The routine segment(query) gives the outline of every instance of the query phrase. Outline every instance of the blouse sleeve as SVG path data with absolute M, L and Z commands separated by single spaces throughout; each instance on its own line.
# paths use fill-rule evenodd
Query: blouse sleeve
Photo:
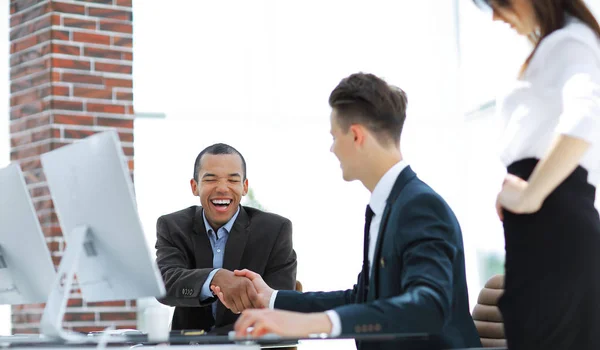
M 549 80 L 547 83 L 558 89 L 562 98 L 562 110 L 556 130 L 557 133 L 567 135 L 587 141 L 591 144 L 600 142 L 600 56 L 590 47 L 582 42 L 572 39 L 559 42 L 550 50 L 546 60 L 546 67 L 543 71 Z

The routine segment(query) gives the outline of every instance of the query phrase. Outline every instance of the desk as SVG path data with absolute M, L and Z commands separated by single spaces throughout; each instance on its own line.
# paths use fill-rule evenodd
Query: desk
M 354 341 L 348 340 L 312 340 L 308 341 L 302 341 L 297 345 L 297 350 L 356 350 L 356 346 Z M 499 348 L 480 348 L 458 349 L 452 349 L 455 350 L 509 350 L 505 347 L 501 347 Z M 400 348 L 397 350 L 410 350 L 410 348 Z
M 261 347 L 258 345 L 249 344 L 245 345 L 241 344 L 225 344 L 221 345 L 170 345 L 134 346 L 110 346 L 104 350 L 136 350 L 134 349 L 145 350 L 250 350 L 273 349 L 272 346 Z M 309 340 L 300 342 L 297 347 L 298 350 L 356 350 L 354 342 L 350 340 Z M 92 350 L 98 348 L 94 346 L 73 346 L 31 347 L 15 347 L 15 349 L 24 350 L 41 350 L 45 349 L 54 350 Z M 471 348 L 469 349 L 453 349 L 456 350 L 508 350 L 505 348 Z
M 256 345 L 227 344 L 226 344 L 222 345 L 204 345 L 200 346 L 190 345 L 166 346 L 168 345 L 144 346 L 143 350 L 168 350 L 166 349 L 175 350 L 199 350 L 199 348 L 203 350 L 260 350 L 260 346 Z M 46 349 L 57 350 L 86 350 L 97 349 L 94 347 L 83 347 L 77 346 L 73 347 L 67 346 L 61 347 L 52 347 Z M 116 350 L 130 350 L 133 348 L 129 346 L 126 347 L 122 346 L 115 347 L 110 347 L 105 349 Z M 19 347 L 18 350 L 36 350 L 45 349 L 47 348 L 31 347 Z
M 291 349 L 304 350 L 356 350 L 354 339 L 350 338 L 340 339 L 301 339 L 297 341 L 289 338 L 285 343 L 269 341 L 259 344 L 239 341 L 233 344 L 227 336 L 173 336 L 170 344 L 161 344 L 145 343 L 148 339 L 144 336 L 128 336 L 127 342 L 111 340 L 104 349 L 115 350 L 129 350 L 133 349 L 146 350 L 248 350 L 270 349 L 285 350 Z M 0 348 L 27 350 L 90 350 L 99 348 L 96 339 L 90 338 L 88 343 L 68 344 L 63 342 L 51 341 L 38 339 L 29 343 L 17 342 L 10 344 L 6 343 L 7 339 L 0 337 Z M 504 348 L 472 348 L 470 349 L 453 349 L 456 350 L 508 350 Z M 410 335 L 390 335 L 391 336 L 411 338 Z M 398 349 L 411 350 L 410 345 Z

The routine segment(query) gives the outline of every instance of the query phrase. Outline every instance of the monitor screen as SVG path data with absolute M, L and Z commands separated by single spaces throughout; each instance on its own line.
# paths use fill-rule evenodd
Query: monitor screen
M 42 231 L 20 167 L 16 164 L 12 164 L 0 170 L 0 304 L 18 304 L 41 303 L 46 302 L 56 275 L 55 269 Z
M 144 297 L 162 297 L 165 293 L 165 287 L 144 235 L 135 203 L 132 181 L 116 131 L 106 131 L 42 155 L 41 160 L 60 224 L 69 250 L 69 234 L 86 227 L 88 232 L 83 251 L 80 255 L 76 271 L 77 285 L 81 290 L 84 300 L 91 302 L 134 299 Z

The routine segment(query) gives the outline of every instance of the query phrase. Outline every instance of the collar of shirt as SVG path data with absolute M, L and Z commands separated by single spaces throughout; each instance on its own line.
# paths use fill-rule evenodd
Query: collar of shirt
M 369 204 L 375 215 L 376 216 L 381 216 L 386 206 L 386 202 L 398 176 L 404 170 L 408 164 L 403 160 L 402 160 L 393 166 L 384 174 L 375 187 L 371 195 Z
M 232 227 L 240 211 L 240 207 L 238 205 L 238 209 L 231 219 L 223 226 L 218 230 L 222 229 L 221 228 L 225 229 L 227 233 L 231 232 Z M 208 222 L 206 217 L 205 214 L 204 209 L 202 213 L 207 234 L 214 231 Z

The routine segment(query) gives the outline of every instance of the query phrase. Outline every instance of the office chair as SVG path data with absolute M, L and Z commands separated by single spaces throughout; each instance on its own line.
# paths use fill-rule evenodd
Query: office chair
M 474 309 L 472 316 L 474 320 L 476 328 L 479 334 L 483 347 L 507 347 L 506 342 L 503 323 L 502 316 L 497 306 L 499 299 L 503 292 L 504 282 L 504 275 L 495 275 L 488 280 L 483 288 L 480 292 L 478 297 L 477 304 Z

